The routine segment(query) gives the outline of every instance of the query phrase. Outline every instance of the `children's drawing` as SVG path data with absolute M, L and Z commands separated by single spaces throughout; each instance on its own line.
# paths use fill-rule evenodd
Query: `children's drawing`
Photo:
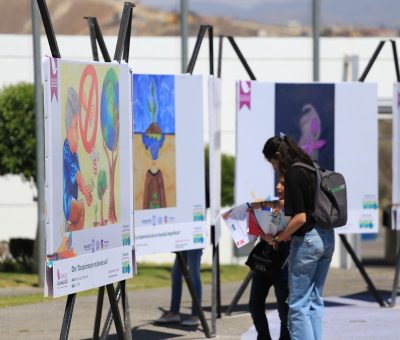
M 299 125 L 301 131 L 301 135 L 298 145 L 313 159 L 318 159 L 318 152 L 327 142 L 323 139 L 319 139 L 321 134 L 321 121 L 319 116 L 316 110 L 312 104 L 305 104 L 302 109 L 303 115 L 300 119 Z
M 83 228 L 85 220 L 85 205 L 83 201 L 78 199 L 78 190 L 82 193 L 89 207 L 93 201 L 90 187 L 86 183 L 81 173 L 78 152 L 78 145 L 79 139 L 78 128 L 80 113 L 80 103 L 76 91 L 70 86 L 67 91 L 67 97 L 65 115 L 66 137 L 64 141 L 63 152 L 63 180 L 64 184 L 63 205 L 66 222 L 66 231 L 75 231 Z
M 135 209 L 140 210 L 172 207 L 176 206 L 175 143 L 175 103 L 174 76 L 156 75 L 133 75 L 133 97 L 134 127 L 135 187 Z
M 65 124 L 65 131 L 63 145 L 63 207 L 65 219 L 65 232 L 71 232 L 94 226 L 102 226 L 116 223 L 118 219 L 119 199 L 117 202 L 115 193 L 116 169 L 118 165 L 119 115 L 119 86 L 118 75 L 113 67 L 87 65 L 66 65 L 62 66 L 61 96 L 63 105 L 63 127 Z M 107 212 L 109 217 L 104 217 Z M 97 133 L 100 128 L 101 134 Z M 108 207 L 104 206 L 108 203 Z
M 101 96 L 101 106 L 100 110 L 101 122 L 101 130 L 103 135 L 104 141 L 103 145 L 108 164 L 110 181 L 109 186 L 110 191 L 109 210 L 108 219 L 110 223 L 115 223 L 117 219 L 115 208 L 114 182 L 116 163 L 118 155 L 119 125 L 119 81 L 116 72 L 111 68 L 106 74 L 104 79 Z M 111 153 L 109 155 L 108 149 Z
M 298 145 L 313 159 L 318 160 L 322 167 L 334 169 L 334 133 L 335 129 L 334 120 L 334 84 L 276 84 L 275 91 L 275 134 L 284 133 L 288 135 L 298 142 Z

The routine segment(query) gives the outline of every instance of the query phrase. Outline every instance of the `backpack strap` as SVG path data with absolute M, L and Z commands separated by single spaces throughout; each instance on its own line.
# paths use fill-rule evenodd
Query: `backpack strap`
M 316 172 L 317 171 L 316 167 L 314 167 L 311 166 L 305 163 L 301 162 L 296 162 L 292 164 L 292 168 L 294 166 L 298 167 L 302 167 L 307 169 L 313 172 Z M 314 165 L 315 166 L 315 162 Z

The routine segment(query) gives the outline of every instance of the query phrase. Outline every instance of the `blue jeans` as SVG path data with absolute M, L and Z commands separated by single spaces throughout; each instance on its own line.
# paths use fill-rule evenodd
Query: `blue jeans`
M 324 305 L 322 295 L 325 282 L 334 250 L 335 239 L 333 230 L 323 229 L 316 226 L 314 229 L 306 233 L 305 236 L 292 236 L 291 249 L 289 257 L 289 316 L 288 321 L 291 338 L 295 340 L 318 340 L 322 339 L 322 321 Z
M 187 264 L 190 277 L 200 303 L 201 305 L 202 291 L 201 279 L 200 270 L 200 266 L 203 249 L 194 249 L 196 250 L 182 251 Z M 171 302 L 170 311 L 175 314 L 179 313 L 182 291 L 182 272 L 177 258 L 176 258 L 173 266 L 171 275 L 172 277 L 172 287 Z M 198 312 L 193 302 L 192 303 L 192 309 L 191 316 L 198 316 Z

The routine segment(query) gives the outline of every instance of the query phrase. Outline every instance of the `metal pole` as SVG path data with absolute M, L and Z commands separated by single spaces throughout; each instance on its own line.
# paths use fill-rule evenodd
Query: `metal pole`
M 252 279 L 254 273 L 252 272 L 254 271 L 250 271 L 247 275 L 246 277 L 239 288 L 232 301 L 227 309 L 226 314 L 227 316 L 231 315 L 232 312 L 234 307 L 235 307 L 246 289 L 248 285 Z
M 319 64 L 320 60 L 319 49 L 320 27 L 320 0 L 312 0 L 312 24 L 313 46 L 313 80 L 315 81 L 319 81 Z
M 46 256 L 45 245 L 45 220 L 44 197 L 44 120 L 43 97 L 41 75 L 41 54 L 39 17 L 37 4 L 36 0 L 31 0 L 32 20 L 33 51 L 34 71 L 35 105 L 36 139 L 36 176 L 38 219 L 36 238 L 35 246 L 36 250 L 36 258 L 39 286 L 43 288 L 44 284 L 45 256 Z
M 180 11 L 181 39 L 181 71 L 182 73 L 186 72 L 187 68 L 188 60 L 188 9 L 188 0 L 180 0 Z

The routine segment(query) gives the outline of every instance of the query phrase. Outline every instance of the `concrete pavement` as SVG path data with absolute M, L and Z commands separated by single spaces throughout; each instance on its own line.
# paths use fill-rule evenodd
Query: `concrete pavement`
M 327 303 L 326 314 L 324 321 L 325 338 L 330 339 L 400 339 L 400 296 L 396 308 L 381 308 L 374 300 L 371 294 L 367 292 L 366 285 L 357 270 L 330 269 L 325 291 Z M 43 340 L 59 338 L 66 299 L 60 298 L 43 303 L 5 308 L 0 309 L 0 339 L 39 339 Z M 164 326 L 158 325 L 152 322 L 160 316 L 162 309 L 169 309 L 170 287 L 131 292 L 128 293 L 133 337 L 140 340 L 165 339 L 201 339 L 206 338 L 200 327 L 186 327 L 179 324 Z M 217 337 L 223 339 L 254 339 L 255 333 L 251 331 L 252 323 L 247 306 L 249 286 L 230 317 L 223 315 L 217 322 Z M 85 296 L 77 295 L 71 326 L 69 339 L 88 339 L 92 336 L 97 296 Z M 378 290 L 382 291 L 384 298 L 388 298 L 393 279 L 394 269 L 391 265 L 390 266 L 367 267 L 367 271 Z M 223 311 L 229 305 L 241 282 L 225 283 L 221 286 Z M 266 305 L 272 331 L 278 324 L 277 314 L 274 310 L 274 295 L 270 294 Z M 211 328 L 210 312 L 211 296 L 211 285 L 204 285 L 203 304 L 206 317 Z M 189 316 L 191 301 L 186 289 L 184 289 L 181 312 L 183 317 Z M 115 330 L 112 326 L 109 339 L 117 339 Z M 108 308 L 107 297 L 104 306 L 103 318 Z M 0 294 L 13 293 L 0 289 Z M 27 289 L 20 292 L 27 293 Z M 14 293 L 19 292 L 13 289 Z

